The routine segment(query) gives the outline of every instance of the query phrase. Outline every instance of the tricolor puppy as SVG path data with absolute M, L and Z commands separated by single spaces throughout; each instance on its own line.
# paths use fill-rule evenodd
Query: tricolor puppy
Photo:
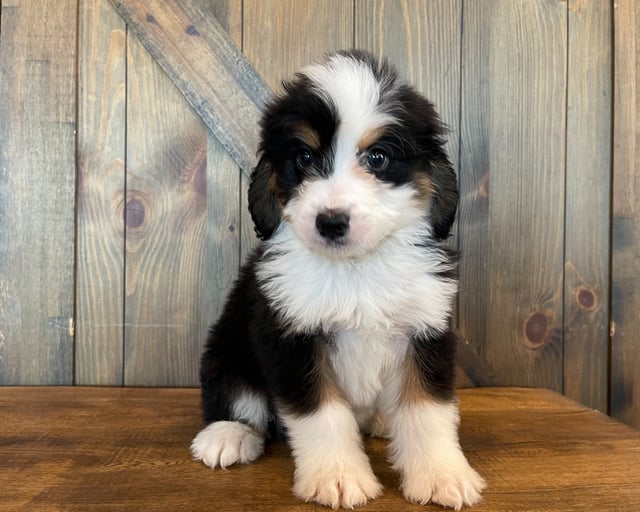
M 382 489 L 363 450 L 362 433 L 389 437 L 389 460 L 401 476 L 402 491 L 408 500 L 422 504 L 433 502 L 457 509 L 479 502 L 484 481 L 469 465 L 458 443 L 459 414 L 454 391 L 454 356 L 456 339 L 448 327 L 456 288 L 456 260 L 443 245 L 454 220 L 458 199 L 456 177 L 443 147 L 445 131 L 432 104 L 399 80 L 395 69 L 362 51 L 338 52 L 302 70 L 267 108 L 262 121 L 260 160 L 252 175 L 248 204 L 261 244 L 243 268 L 220 319 L 210 330 L 201 367 L 203 416 L 207 426 L 193 439 L 192 454 L 212 468 L 252 462 L 263 453 L 265 439 L 273 434 L 275 418 L 284 425 L 295 461 L 294 492 L 301 499 L 334 507 L 352 508 L 380 495 Z

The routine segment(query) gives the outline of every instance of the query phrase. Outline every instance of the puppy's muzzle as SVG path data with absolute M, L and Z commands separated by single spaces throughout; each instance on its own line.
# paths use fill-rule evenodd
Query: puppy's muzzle
M 347 213 L 341 210 L 328 210 L 317 215 L 315 224 L 318 232 L 322 237 L 332 242 L 338 241 L 346 236 L 349 230 L 350 217 Z

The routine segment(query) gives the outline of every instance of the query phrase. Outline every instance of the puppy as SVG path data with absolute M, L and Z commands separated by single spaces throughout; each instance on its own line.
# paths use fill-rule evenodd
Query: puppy
M 243 267 L 219 321 L 210 330 L 201 364 L 202 408 L 206 427 L 193 439 L 192 455 L 212 468 L 252 462 L 263 453 L 265 438 L 275 435 L 277 423 L 283 424 L 295 461 L 294 492 L 299 498 L 333 507 L 355 508 L 380 495 L 382 489 L 363 450 L 361 432 L 389 437 L 389 460 L 401 476 L 401 488 L 407 500 L 421 504 L 432 502 L 456 509 L 479 502 L 484 482 L 468 463 L 459 446 L 457 430 L 459 418 L 454 388 L 454 356 L 456 340 L 448 325 L 457 288 L 455 258 L 443 245 L 454 220 L 458 198 L 456 176 L 443 147 L 445 131 L 432 105 L 402 81 L 391 66 L 360 50 L 332 54 L 300 71 L 267 108 L 262 121 L 258 164 L 252 174 L 248 204 L 261 244 Z

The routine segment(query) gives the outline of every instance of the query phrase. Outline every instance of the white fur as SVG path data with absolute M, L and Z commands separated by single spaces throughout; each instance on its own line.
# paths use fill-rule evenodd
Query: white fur
M 284 414 L 282 416 L 288 430 L 289 439 L 295 461 L 295 474 L 294 491 L 297 496 L 306 501 L 312 501 L 335 508 L 351 508 L 363 504 L 379 495 L 383 489 L 372 471 L 367 457 L 363 450 L 357 424 L 351 411 L 347 405 L 337 401 L 324 404 L 314 413 L 303 416 Z
M 390 446 L 390 456 L 394 469 L 399 470 L 402 476 L 401 487 L 407 500 L 421 504 L 432 502 L 459 510 L 463 506 L 473 505 L 481 501 L 480 493 L 485 486 L 484 481 L 468 463 L 459 445 L 457 432 L 459 421 L 457 403 L 447 403 L 425 402 L 399 405 L 394 401 L 386 404 L 386 414 L 391 441 Z
M 191 452 L 194 459 L 200 460 L 213 469 L 219 466 L 223 469 L 237 463 L 249 463 L 255 460 L 264 452 L 264 436 L 258 433 L 247 425 L 233 421 L 218 421 L 210 424 L 201 431 L 194 439 L 191 446 Z
M 427 206 L 418 205 L 415 199 L 416 191 L 411 185 L 397 186 L 380 182 L 363 170 L 355 162 L 348 171 L 332 174 L 328 177 L 305 181 L 300 187 L 298 194 L 289 201 L 284 209 L 284 215 L 296 235 L 310 250 L 330 258 L 361 258 L 375 250 L 388 238 L 403 229 L 421 225 L 426 215 Z M 341 245 L 331 244 L 317 232 L 315 223 L 317 215 L 328 210 L 340 210 L 348 214 L 350 218 L 348 235 Z
M 309 331 L 347 329 L 384 330 L 442 331 L 446 329 L 457 285 L 455 281 L 441 278 L 435 273 L 450 269 L 450 263 L 434 252 L 425 256 L 426 248 L 414 246 L 420 241 L 420 222 L 417 231 L 415 227 L 399 231 L 378 247 L 376 251 L 359 260 L 347 259 L 330 259 L 311 251 L 294 235 L 286 224 L 266 244 L 266 256 L 257 266 L 256 273 L 262 290 L 284 319 L 294 325 L 296 329 Z
M 330 350 L 330 361 L 337 383 L 352 409 L 361 431 L 380 435 L 384 429 L 378 414 L 378 399 L 390 375 L 400 371 L 399 366 L 408 346 L 408 336 L 402 332 L 370 331 L 351 329 L 339 331 L 335 337 L 335 342 Z
M 369 65 L 352 57 L 341 55 L 333 55 L 329 60 L 308 66 L 300 72 L 312 80 L 314 89 L 330 104 L 334 105 L 340 121 L 338 129 L 338 139 L 342 139 L 346 143 L 342 148 L 339 144 L 336 153 L 336 161 L 343 163 L 351 160 L 351 149 L 366 131 L 388 124 L 396 123 L 394 117 L 380 109 L 380 93 L 381 85 L 375 77 Z

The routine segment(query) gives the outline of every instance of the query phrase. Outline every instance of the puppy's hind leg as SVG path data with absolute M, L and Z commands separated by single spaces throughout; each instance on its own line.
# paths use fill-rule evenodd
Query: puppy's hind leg
M 247 319 L 238 314 L 244 310 L 239 307 L 236 300 L 231 300 L 219 323 L 211 329 L 201 363 L 200 375 L 202 398 L 202 411 L 204 422 L 207 426 L 196 436 L 191 445 L 191 451 L 195 459 L 200 460 L 212 468 L 220 467 L 224 468 L 237 463 L 250 463 L 262 455 L 269 416 L 269 405 L 259 366 L 250 349 L 249 335 L 247 331 Z
M 196 460 L 200 460 L 213 469 L 220 467 L 224 469 L 236 463 L 250 463 L 257 459 L 264 451 L 264 443 L 268 417 L 268 404 L 265 397 L 253 392 L 243 391 L 230 403 L 230 420 L 213 421 L 204 428 L 194 439 L 191 446 L 191 453 Z

